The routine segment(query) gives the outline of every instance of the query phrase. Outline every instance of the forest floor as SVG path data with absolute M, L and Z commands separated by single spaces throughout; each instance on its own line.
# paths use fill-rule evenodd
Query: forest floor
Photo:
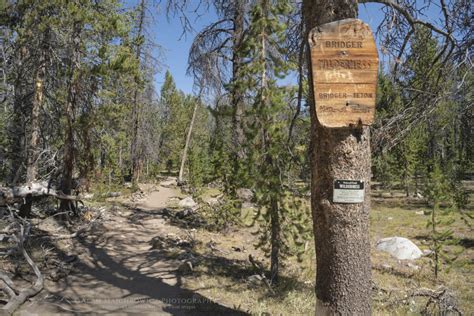
M 198 216 L 189 216 L 176 206 L 177 202 L 186 196 L 177 188 L 175 178 L 169 178 L 157 185 L 144 185 L 140 188 L 146 193 L 138 197 L 118 197 L 99 202 L 95 206 L 102 207 L 101 218 L 84 236 L 56 240 L 50 244 L 41 244 L 42 251 L 35 254 L 44 257 L 45 249 L 50 255 L 40 267 L 46 278 L 44 290 L 25 304 L 19 311 L 20 315 L 73 314 L 85 313 L 198 315 L 269 314 L 312 314 L 314 310 L 314 253 L 311 240 L 303 262 L 297 262 L 296 258 L 287 258 L 278 287 L 271 292 L 259 276 L 262 272 L 249 262 L 249 254 L 266 267 L 270 264 L 262 252 L 253 247 L 259 237 L 254 235 L 255 227 L 234 225 L 220 231 L 213 231 L 203 227 Z M 474 310 L 473 275 L 474 256 L 472 230 L 458 220 L 453 228 L 462 245 L 448 247 L 448 254 L 458 256 L 449 273 L 442 272 L 438 280 L 433 279 L 430 258 L 424 257 L 413 262 L 398 261 L 383 253 L 372 250 L 374 314 L 420 314 L 429 298 L 411 295 L 418 289 L 425 288 L 436 290 L 446 287 L 454 293 L 460 307 L 466 314 Z M 371 217 L 371 243 L 374 247 L 379 237 L 402 236 L 411 239 L 422 249 L 429 249 L 426 223 L 425 206 L 389 195 L 373 198 Z M 62 224 L 49 218 L 38 225 L 38 229 L 53 235 L 64 231 Z M 219 192 L 210 188 L 201 195 L 216 196 Z
M 133 202 L 128 199 L 113 199 L 109 214 L 84 237 L 59 243 L 54 251 L 64 251 L 63 257 L 77 256 L 72 269 L 65 277 L 60 279 L 48 277 L 45 282 L 45 289 L 21 308 L 19 315 L 46 315 L 57 314 L 100 313 L 127 314 L 134 313 L 155 315 L 160 314 L 182 315 L 209 314 L 221 314 L 225 315 L 244 314 L 202 295 L 197 291 L 184 288 L 181 275 L 190 272 L 182 269 L 181 263 L 183 259 L 169 253 L 171 251 L 184 251 L 190 246 L 185 229 L 168 224 L 162 211 L 167 207 L 169 199 L 181 195 L 177 189 L 169 187 L 175 180 L 163 181 L 158 187 L 151 187 L 148 197 L 140 202 Z

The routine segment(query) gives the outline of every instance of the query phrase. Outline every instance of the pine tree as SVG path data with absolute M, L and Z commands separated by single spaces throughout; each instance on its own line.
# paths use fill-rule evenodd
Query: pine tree
M 288 134 L 287 125 L 289 115 L 287 106 L 288 98 L 287 92 L 292 91 L 278 86 L 277 79 L 285 75 L 288 71 L 288 64 L 284 59 L 284 43 L 286 27 L 282 20 L 291 10 L 290 2 L 283 0 L 274 1 L 266 0 L 261 0 L 252 7 L 250 14 L 251 19 L 247 36 L 242 44 L 241 56 L 245 56 L 245 66 L 242 70 L 243 78 L 234 84 L 243 89 L 250 99 L 254 100 L 246 114 L 246 145 L 248 173 L 240 183 L 249 184 L 255 191 L 256 200 L 260 210 L 256 216 L 257 220 L 261 217 L 265 220 L 261 225 L 261 236 L 259 246 L 264 246 L 269 242 L 271 262 L 270 275 L 272 283 L 277 283 L 281 256 L 284 249 L 284 236 L 282 230 L 282 224 L 286 219 L 288 211 L 286 201 L 287 197 L 284 186 L 284 178 L 290 159 L 285 149 Z

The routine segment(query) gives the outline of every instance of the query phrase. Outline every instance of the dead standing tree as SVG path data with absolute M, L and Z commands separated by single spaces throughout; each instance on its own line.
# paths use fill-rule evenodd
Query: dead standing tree
M 309 103 L 311 110 L 311 161 L 312 179 L 311 183 L 312 205 L 317 263 L 316 293 L 317 297 L 317 314 L 369 315 L 371 311 L 371 275 L 369 225 L 371 162 L 370 139 L 370 131 L 368 126 L 362 126 L 343 128 L 325 128 L 317 120 L 314 103 L 314 96 L 310 92 Z M 438 27 L 433 24 L 417 19 L 414 7 L 416 2 L 381 0 L 364 0 L 359 3 L 377 2 L 387 5 L 393 12 L 394 21 L 398 21 L 404 37 L 398 47 L 401 55 L 405 49 L 407 38 L 416 30 L 417 25 L 423 25 L 444 38 L 444 44 L 438 58 L 444 60 L 449 57 L 458 44 L 453 36 L 453 24 L 449 20 L 456 17 L 443 0 L 439 4 L 446 22 L 444 27 Z M 304 0 L 302 8 L 302 16 L 305 27 L 303 35 L 307 39 L 308 32 L 317 26 L 334 21 L 350 18 L 356 18 L 358 14 L 358 2 L 350 0 Z M 358 204 L 335 204 L 332 199 L 332 188 L 334 179 L 355 179 L 362 180 L 366 183 L 365 202 Z M 310 87 L 312 87 L 312 79 L 310 75 Z M 464 44 L 469 44 L 467 39 Z
M 243 59 L 241 55 L 241 46 L 244 35 L 245 27 L 245 16 L 247 8 L 246 1 L 242 0 L 235 0 L 229 1 L 215 0 L 214 4 L 220 20 L 209 25 L 196 36 L 191 47 L 189 57 L 189 65 L 188 72 L 193 74 L 195 80 L 201 84 L 205 85 L 207 89 L 213 89 L 219 92 L 226 83 L 228 83 L 229 97 L 232 109 L 232 153 L 234 165 L 234 171 L 237 171 L 239 159 L 244 158 L 244 153 L 242 147 L 244 140 L 243 118 L 244 112 L 244 95 L 242 89 L 238 85 L 234 84 L 242 75 Z

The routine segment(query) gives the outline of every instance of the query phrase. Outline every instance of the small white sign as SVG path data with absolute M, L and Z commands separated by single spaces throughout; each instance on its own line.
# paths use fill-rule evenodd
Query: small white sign
M 333 201 L 335 203 L 363 203 L 365 194 L 364 185 L 364 181 L 354 180 L 334 180 Z

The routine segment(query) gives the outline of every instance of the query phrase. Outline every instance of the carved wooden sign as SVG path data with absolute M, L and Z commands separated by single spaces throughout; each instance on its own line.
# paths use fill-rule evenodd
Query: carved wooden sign
M 309 32 L 309 41 L 311 53 L 312 74 L 317 118 L 322 125 L 328 127 L 343 127 L 353 125 L 371 125 L 374 121 L 378 64 L 378 54 L 373 35 L 368 25 L 357 19 L 347 19 L 320 25 Z

